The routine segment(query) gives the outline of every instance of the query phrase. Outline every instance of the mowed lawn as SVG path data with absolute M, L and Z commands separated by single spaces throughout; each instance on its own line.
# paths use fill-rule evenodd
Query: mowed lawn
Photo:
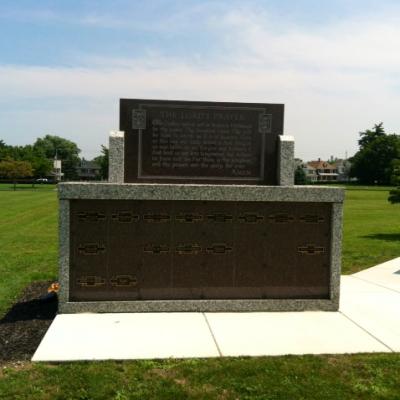
M 55 190 L 46 190 L 34 191 L 23 190 L 19 191 L 0 191 L 0 316 L 11 303 L 11 302 L 20 295 L 21 290 L 32 281 L 40 280 L 57 279 L 57 253 L 58 249 L 57 228 L 57 194 Z
M 378 264 L 396 257 L 400 257 L 400 204 L 390 204 L 387 200 L 390 188 L 374 187 L 366 187 L 348 186 L 346 190 L 344 213 L 343 245 L 342 272 L 346 274 L 352 273 Z
M 37 365 L 28 362 L 0 367 L 0 399 L 190 399 L 400 399 L 400 354 L 367 354 L 361 355 L 318 356 L 300 356 L 190 360 L 75 363 Z M 25 287 L 32 280 L 57 279 L 57 193 L 50 187 L 37 190 L 0 191 L 0 317 Z M 343 251 L 343 272 L 350 273 L 372 266 L 400 255 L 400 205 L 392 205 L 387 202 L 388 190 L 384 188 L 370 188 L 350 187 L 346 192 Z
M 184 400 L 190 399 L 227 400 L 278 400 L 398 400 L 400 381 L 400 356 L 393 354 L 365 354 L 361 355 L 327 356 L 295 356 L 211 359 L 167 360 L 162 361 L 84 362 L 53 364 L 39 364 L 25 363 L 16 368 L 8 367 L 0 371 L 0 399 L 5 400 L 143 400 L 155 399 Z

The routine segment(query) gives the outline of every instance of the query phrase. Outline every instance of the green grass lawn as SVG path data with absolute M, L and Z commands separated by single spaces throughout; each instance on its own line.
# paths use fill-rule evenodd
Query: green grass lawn
M 332 356 L 298 356 L 243 358 L 172 360 L 160 361 L 144 361 L 71 363 L 35 365 L 27 363 L 18 369 L 7 368 L 0 372 L 0 395 L 1 399 L 58 400 L 74 399 L 87 400 L 122 400 L 135 399 L 139 400 L 158 399 L 182 400 L 191 399 L 233 399 L 334 400 L 366 400 L 389 399 L 398 400 L 400 393 L 400 356 L 391 354 L 370 354 L 372 355 Z
M 390 188 L 366 187 L 349 186 L 346 190 L 344 213 L 343 248 L 342 269 L 343 273 L 352 273 L 375 265 L 385 261 L 400 256 L 400 204 L 391 205 L 387 200 Z
M 45 191 L 0 191 L 0 305 L 0 316 L 26 285 L 35 280 L 50 279 L 57 279 L 57 252 L 58 248 L 57 231 L 57 197 L 55 191 L 43 190 Z
M 397 353 L 372 355 L 304 356 L 189 360 L 75 363 L 34 365 L 28 362 L 18 366 L 10 365 L 0 370 L 0 399 L 189 399 L 400 399 L 400 357 Z M 34 190 L 0 191 L 0 316 L 4 313 L 27 284 L 35 280 L 57 279 L 57 199 L 55 190 L 44 190 L 50 185 L 42 185 L 43 189 Z M 343 272 L 351 273 L 400 256 L 400 205 L 392 205 L 387 202 L 388 188 L 373 188 L 349 187 L 346 191 L 343 250 Z

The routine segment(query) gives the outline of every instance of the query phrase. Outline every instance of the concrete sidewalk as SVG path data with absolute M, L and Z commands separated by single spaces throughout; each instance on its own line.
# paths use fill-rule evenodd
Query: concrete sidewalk
M 198 357 L 281 355 L 288 354 L 331 354 L 369 352 L 400 352 L 400 261 L 400 257 L 350 276 L 342 276 L 340 312 L 272 312 L 240 313 L 137 313 L 115 314 L 63 314 L 56 317 L 33 357 L 32 361 L 59 361 L 82 360 L 175 358 Z

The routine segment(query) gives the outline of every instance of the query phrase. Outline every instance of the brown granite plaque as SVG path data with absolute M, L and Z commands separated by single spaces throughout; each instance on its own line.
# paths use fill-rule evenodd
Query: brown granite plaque
M 263 202 L 117 200 L 70 200 L 70 301 L 193 299 L 328 299 L 330 287 L 331 203 Z
M 172 182 L 223 183 L 276 184 L 277 169 L 276 164 L 277 136 L 283 134 L 284 105 L 278 104 L 199 102 L 151 100 L 138 100 L 120 99 L 120 130 L 125 131 L 125 164 L 124 168 L 125 182 Z

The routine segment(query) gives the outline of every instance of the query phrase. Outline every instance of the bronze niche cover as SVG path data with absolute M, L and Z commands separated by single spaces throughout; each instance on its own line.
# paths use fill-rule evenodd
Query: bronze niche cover
M 70 200 L 70 301 L 224 299 L 328 299 L 330 290 L 331 236 L 331 205 L 326 203 L 190 201 L 85 200 Z
M 120 130 L 125 132 L 125 153 L 124 168 L 125 182 L 176 182 L 266 184 L 272 185 L 276 184 L 277 166 L 277 135 L 283 135 L 284 105 L 280 104 L 180 101 L 125 99 L 120 99 Z

